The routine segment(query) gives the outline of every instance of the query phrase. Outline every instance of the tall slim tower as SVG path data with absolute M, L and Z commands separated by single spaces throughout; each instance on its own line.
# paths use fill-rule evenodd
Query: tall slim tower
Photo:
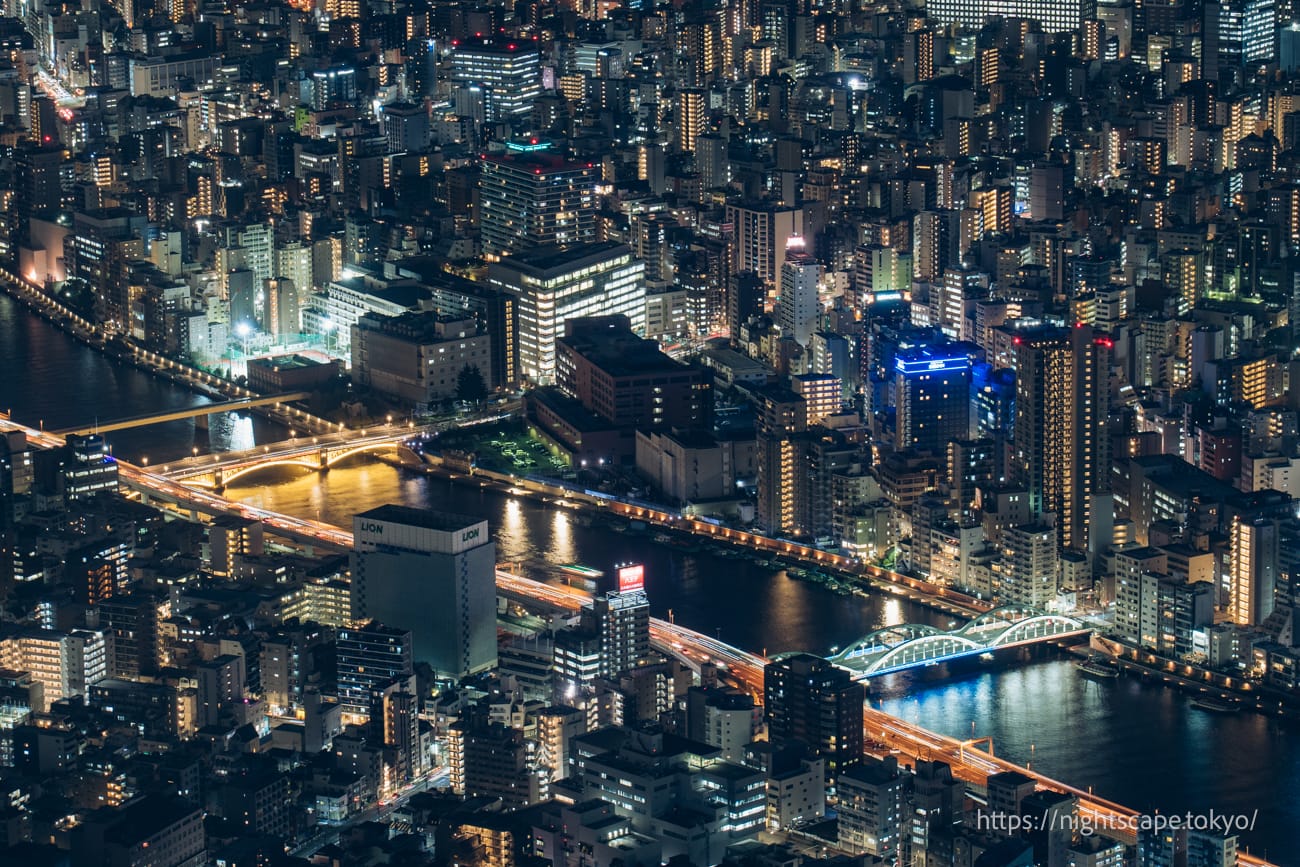
M 1114 517 L 1109 511 L 1110 434 L 1107 422 L 1110 408 L 1109 369 L 1113 352 L 1113 341 L 1084 324 L 1070 330 L 1047 328 L 1029 330 L 1014 338 L 1016 369 L 1016 408 L 1012 469 L 1017 481 L 1028 489 L 1031 515 L 1053 514 L 1060 546 L 1079 551 L 1090 550 L 1090 529 L 1104 537 Z
M 780 293 L 777 304 L 777 320 L 783 334 L 791 337 L 802 346 L 808 347 L 813 333 L 817 330 L 819 306 L 818 295 L 818 286 L 820 267 L 817 261 L 805 251 L 802 237 L 794 236 L 787 243 L 787 251 L 780 277 Z
M 1262 624 L 1274 610 L 1279 564 L 1279 527 L 1277 521 L 1265 516 L 1234 515 L 1229 530 L 1229 594 L 1228 615 L 1231 622 L 1244 626 L 1256 626 Z

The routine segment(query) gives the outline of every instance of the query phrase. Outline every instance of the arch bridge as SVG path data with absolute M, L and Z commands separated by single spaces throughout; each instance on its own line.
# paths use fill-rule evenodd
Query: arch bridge
M 315 472 L 326 472 L 334 466 L 354 456 L 390 450 L 400 445 L 402 437 L 390 437 L 355 443 L 302 447 L 289 452 L 273 452 L 245 457 L 231 462 L 216 462 L 207 468 L 199 462 L 176 472 L 167 474 L 170 478 L 196 488 L 220 491 L 240 478 L 266 469 L 290 467 Z
M 1075 618 L 1018 604 L 1009 604 L 985 612 L 961 627 L 947 631 L 923 624 L 905 624 L 879 629 L 869 633 L 827 659 L 853 672 L 860 679 L 872 677 L 1008 648 L 1086 634 L 1092 629 Z

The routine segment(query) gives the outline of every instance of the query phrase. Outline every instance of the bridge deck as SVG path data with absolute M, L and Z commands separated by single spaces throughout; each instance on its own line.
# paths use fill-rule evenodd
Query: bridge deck
M 292 392 L 280 394 L 234 400 L 215 403 L 162 413 L 140 415 L 102 423 L 96 423 L 90 426 L 51 432 L 56 436 L 85 435 L 115 431 L 225 412 L 291 402 L 308 398 L 310 394 L 306 392 Z

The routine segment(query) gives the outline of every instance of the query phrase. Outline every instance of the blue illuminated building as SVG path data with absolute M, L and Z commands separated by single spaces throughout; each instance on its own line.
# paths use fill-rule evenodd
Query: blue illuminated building
M 945 454 L 948 442 L 969 436 L 971 363 L 967 354 L 952 347 L 923 347 L 901 351 L 895 358 L 896 445 L 899 450 L 910 449 L 938 454 Z
M 995 369 L 991 364 L 979 363 L 972 368 L 971 400 L 972 404 L 972 436 L 1010 442 L 1014 436 L 1015 400 L 1015 371 L 1008 368 Z

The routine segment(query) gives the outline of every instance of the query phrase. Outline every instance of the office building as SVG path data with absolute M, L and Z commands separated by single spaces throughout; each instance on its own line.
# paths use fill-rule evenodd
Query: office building
M 496 545 L 491 539 L 487 520 L 388 504 L 354 516 L 354 547 L 351 561 L 352 581 L 352 617 L 355 622 L 377 620 L 386 626 L 411 632 L 413 659 L 430 664 L 440 674 L 461 678 L 496 665 Z
M 786 740 L 800 740 L 825 761 L 827 778 L 833 782 L 841 773 L 861 762 L 863 739 L 863 706 L 865 690 L 862 684 L 853 680 L 849 672 L 811 654 L 796 654 L 766 665 L 764 672 L 764 707 L 769 729 L 769 738 L 775 742 Z
M 351 329 L 352 376 L 356 382 L 390 398 L 409 404 L 432 404 L 460 397 L 460 378 L 465 367 L 477 371 L 485 395 L 494 379 L 492 366 L 493 356 L 490 336 L 475 317 L 439 315 L 433 312 L 421 312 L 392 317 L 371 314 L 363 315 Z
M 381 689 L 394 681 L 409 677 L 414 673 L 414 662 L 412 633 L 408 630 L 391 627 L 374 621 L 358 626 L 345 627 L 337 632 L 336 643 L 338 694 L 339 703 L 344 713 L 357 717 L 368 717 L 372 709 L 372 692 Z
M 1090 326 L 1081 325 L 1073 329 L 1036 329 L 1018 333 L 1013 341 L 1016 373 L 1016 395 L 1012 476 L 1028 490 L 1033 515 L 1053 514 L 1060 547 L 1091 553 L 1109 544 L 1109 529 L 1114 518 L 1107 472 L 1110 465 L 1110 368 L 1114 345 L 1109 337 L 1095 333 Z
M 963 439 L 968 435 L 971 401 L 971 364 L 967 354 L 936 347 L 899 352 L 895 357 L 894 369 L 896 388 L 896 443 L 899 450 L 908 449 L 943 455 L 951 442 Z
M 593 163 L 569 161 L 542 151 L 491 156 L 483 160 L 479 183 L 478 219 L 484 254 L 491 259 L 549 246 L 567 247 L 596 241 L 595 220 L 597 205 L 595 189 L 598 173 Z
M 565 322 L 575 318 L 621 314 L 627 317 L 632 331 L 643 332 L 645 319 L 644 263 L 635 259 L 626 245 L 602 242 L 566 249 L 542 248 L 494 262 L 488 268 L 489 283 L 517 297 L 519 364 L 520 375 L 535 384 L 551 384 L 556 376 L 556 340 L 563 332 Z
M 709 373 L 703 369 L 682 364 L 662 352 L 656 342 L 639 337 L 631 328 L 631 321 L 625 314 L 569 319 L 564 324 L 564 336 L 556 339 L 556 386 L 582 403 L 583 407 L 614 424 L 646 431 L 705 430 L 711 427 L 713 398 Z
M 507 122 L 525 117 L 531 113 L 535 101 L 541 94 L 542 79 L 540 53 L 537 43 L 526 39 L 506 40 L 485 40 L 466 40 L 455 46 L 451 56 L 451 80 L 457 88 L 475 92 L 483 108 L 482 121 L 489 123 Z
M 1217 9 L 1217 21 L 1207 19 L 1207 29 L 1211 37 L 1206 47 L 1210 50 L 1217 48 L 1217 62 L 1220 72 L 1227 72 L 1234 68 L 1265 63 L 1274 58 L 1278 35 L 1278 18 L 1274 0 L 1219 0 L 1215 3 L 1207 4 L 1205 13 L 1208 19 Z
M 926 7 L 927 15 L 941 24 L 960 24 L 979 29 L 990 18 L 1026 19 L 1040 23 L 1047 33 L 1056 33 L 1077 30 L 1084 21 L 1096 17 L 1096 0 L 1070 0 L 1060 3 L 1049 0 L 937 0 Z

